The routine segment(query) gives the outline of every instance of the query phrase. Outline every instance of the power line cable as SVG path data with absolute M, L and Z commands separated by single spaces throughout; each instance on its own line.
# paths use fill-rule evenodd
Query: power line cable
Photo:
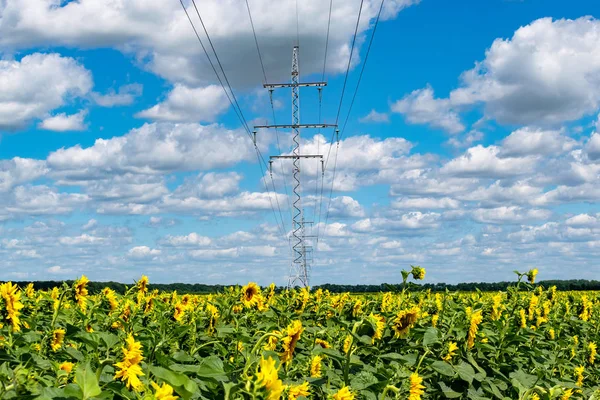
M 232 95 L 233 100 L 240 111 L 240 113 L 244 122 L 244 125 L 249 134 L 251 132 L 249 128 L 246 120 L 244 117 L 234 92 L 230 83 L 224 70 L 213 43 L 207 30 L 203 20 L 196 5 L 195 0 L 192 0 L 192 2 L 207 38 L 218 64 L 229 89 Z
M 317 174 L 315 196 L 319 196 L 318 207 L 319 208 L 318 219 L 316 241 L 315 252 L 318 251 L 318 244 L 320 231 L 321 211 L 322 207 L 323 189 L 324 176 L 322 176 L 321 181 L 321 190 L 319 195 L 318 182 L 318 172 Z M 333 0 L 330 0 L 329 6 L 328 21 L 325 45 L 323 68 L 321 81 L 324 81 L 325 76 L 329 37 L 332 11 L 332 6 Z M 319 124 L 321 123 L 322 111 L 322 91 L 319 87 Z M 320 154 L 320 140 L 317 143 L 317 154 Z M 315 209 L 314 214 L 316 214 L 317 201 L 315 199 Z M 321 166 L 324 171 L 324 162 Z M 319 128 L 319 135 L 321 132 Z M 325 173 L 322 171 L 322 175 Z
M 352 110 L 353 106 L 362 78 L 367 62 L 375 34 L 382 11 L 385 0 L 382 0 L 380 6 L 379 10 L 373 29 L 365 56 L 358 79 L 352 99 L 350 105 L 347 115 L 345 120 L 340 134 L 340 138 L 343 136 L 348 120 Z
M 336 116 L 335 125 L 337 125 L 339 120 L 339 116 L 341 111 L 342 105 L 348 78 L 350 68 L 356 41 L 357 34 L 360 21 L 362 10 L 364 0 L 361 0 L 360 6 L 357 19 L 353 38 L 348 62 L 341 94 L 340 101 L 337 112 Z M 331 150 L 331 146 L 330 146 L 326 160 L 325 167 L 327 167 L 330 155 Z M 335 133 L 335 129 L 332 134 L 330 145 L 333 143 L 333 138 Z
M 264 81 L 262 82 L 267 83 L 268 81 L 267 74 L 265 69 L 255 28 L 253 21 L 252 15 L 248 0 L 245 0 L 255 42 L 256 47 L 258 56 L 261 65 Z M 273 122 L 274 125 L 277 125 L 274 105 L 272 88 L 269 92 L 270 104 L 272 112 Z M 291 202 L 287 186 L 286 180 L 283 178 L 283 183 L 287 201 L 288 203 L 288 207 L 290 210 L 290 216 L 292 212 Z M 277 146 L 279 152 L 281 155 L 281 148 L 280 144 L 279 131 L 276 126 L 275 130 Z M 280 168 L 283 177 L 284 173 L 283 166 L 280 162 Z M 274 191 L 275 189 L 274 181 L 271 175 L 271 179 L 273 182 Z
M 179 1 L 207 58 L 228 99 L 246 132 L 252 141 L 253 138 L 238 102 L 219 59 L 213 44 L 207 31 L 194 0 L 192 2 L 203 27 L 221 70 L 224 78 L 230 90 L 233 101 L 228 92 L 210 57 L 206 48 L 182 0 Z M 282 226 L 281 227 L 272 203 L 270 192 L 265 181 L 265 187 L 267 190 L 272 210 L 278 226 L 282 231 L 284 237 L 286 237 L 286 230 L 284 220 L 280 208 L 279 211 Z M 261 163 L 261 158 L 266 167 L 267 165 L 256 143 L 254 145 L 256 152 L 259 165 L 261 172 L 261 176 L 264 180 L 264 172 Z M 275 196 L 278 204 L 279 205 L 277 196 Z
M 336 154 L 334 162 L 333 174 L 332 181 L 327 210 L 326 214 L 325 225 L 327 225 L 328 220 L 329 216 L 332 197 L 333 188 L 335 177 L 338 153 L 339 151 L 339 141 L 345 130 L 361 81 L 368 59 L 376 31 L 377 26 L 382 12 L 385 0 L 382 0 L 379 9 L 373 29 L 367 50 L 355 89 L 348 112 L 343 125 L 341 133 L 337 139 L 337 145 Z M 358 28 L 358 21 L 357 26 Z

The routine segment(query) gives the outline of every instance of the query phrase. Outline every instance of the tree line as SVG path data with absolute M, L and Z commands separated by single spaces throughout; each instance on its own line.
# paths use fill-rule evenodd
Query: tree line
M 473 282 L 453 284 L 439 283 L 431 283 L 419 284 L 411 283 L 407 286 L 407 290 L 431 290 L 432 292 L 457 291 L 469 292 L 478 290 L 483 291 L 504 291 L 510 286 L 515 286 L 515 281 L 491 282 Z M 313 290 L 321 289 L 328 290 L 333 293 L 341 293 L 345 292 L 358 293 L 395 292 L 403 290 L 402 284 L 391 284 L 383 283 L 378 285 L 323 284 L 312 287 Z M 233 285 L 219 285 L 176 283 L 148 285 L 149 289 L 169 292 L 174 291 L 183 294 L 204 294 L 219 293 Z M 562 291 L 600 290 L 600 281 L 578 279 L 580 280 L 544 280 L 536 283 L 546 288 L 553 286 Z M 134 284 L 127 285 L 122 283 L 109 281 L 110 282 L 89 282 L 87 287 L 90 293 L 100 293 L 106 286 L 122 294 Z M 74 281 L 68 280 L 66 281 L 38 281 L 32 282 L 35 290 L 47 290 L 61 286 L 65 283 L 70 286 Z M 15 282 L 19 287 L 24 288 L 31 282 L 26 281 Z M 285 287 L 277 287 L 277 292 L 282 291 Z

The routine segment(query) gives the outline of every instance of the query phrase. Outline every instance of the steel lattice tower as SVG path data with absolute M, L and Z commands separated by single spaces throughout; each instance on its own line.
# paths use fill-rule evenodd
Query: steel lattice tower
M 293 210 L 292 219 L 293 253 L 288 282 L 288 287 L 301 286 L 309 286 L 310 277 L 306 254 L 307 249 L 304 230 L 305 224 L 301 199 L 300 158 L 319 158 L 323 161 L 323 156 L 319 154 L 307 155 L 300 153 L 301 133 L 300 128 L 316 128 L 337 127 L 333 124 L 300 124 L 300 103 L 299 88 L 312 86 L 320 88 L 327 86 L 326 82 L 299 82 L 299 45 L 293 46 L 291 77 L 291 83 L 271 84 L 265 83 L 264 87 L 268 89 L 271 96 L 274 89 L 290 87 L 292 96 L 292 125 L 257 125 L 254 129 L 265 128 L 274 128 L 293 129 L 293 146 L 292 155 L 279 155 L 270 157 L 270 171 L 272 175 L 272 163 L 274 159 L 293 159 Z M 321 173 L 324 174 L 323 166 Z

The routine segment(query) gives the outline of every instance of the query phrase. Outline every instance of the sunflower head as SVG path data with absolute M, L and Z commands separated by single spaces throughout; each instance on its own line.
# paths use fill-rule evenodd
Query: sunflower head
M 414 279 L 417 280 L 423 280 L 425 276 L 426 272 L 425 268 L 423 268 L 419 266 L 410 266 L 412 267 L 411 274 L 412 274 Z
M 536 277 L 538 273 L 538 269 L 536 268 L 532 269 L 527 272 L 527 278 L 529 282 L 529 283 L 534 284 L 535 282 Z
M 395 337 L 401 337 L 405 336 L 408 331 L 416 323 L 419 314 L 419 310 L 416 306 L 412 308 L 407 310 L 401 310 L 397 315 L 392 324 L 392 328 L 395 333 Z
M 248 284 L 242 287 L 241 300 L 245 307 L 249 308 L 252 307 L 258 303 L 260 294 L 260 289 L 257 284 L 253 282 L 249 282 Z

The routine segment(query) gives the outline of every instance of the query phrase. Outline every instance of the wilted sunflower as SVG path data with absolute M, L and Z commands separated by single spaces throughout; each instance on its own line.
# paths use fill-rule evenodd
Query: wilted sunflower
M 419 310 L 416 306 L 412 308 L 407 310 L 401 310 L 397 315 L 392 324 L 392 328 L 395 333 L 395 337 L 403 337 L 416 322 L 418 318 Z
M 419 266 L 411 266 L 412 268 L 411 272 L 415 280 L 423 280 L 425 276 L 426 272 L 425 268 L 423 268 Z
M 291 361 L 297 343 L 300 338 L 303 329 L 301 321 L 295 320 L 287 327 L 286 331 L 286 335 L 283 339 L 283 352 L 281 355 L 282 362 L 287 362 Z

